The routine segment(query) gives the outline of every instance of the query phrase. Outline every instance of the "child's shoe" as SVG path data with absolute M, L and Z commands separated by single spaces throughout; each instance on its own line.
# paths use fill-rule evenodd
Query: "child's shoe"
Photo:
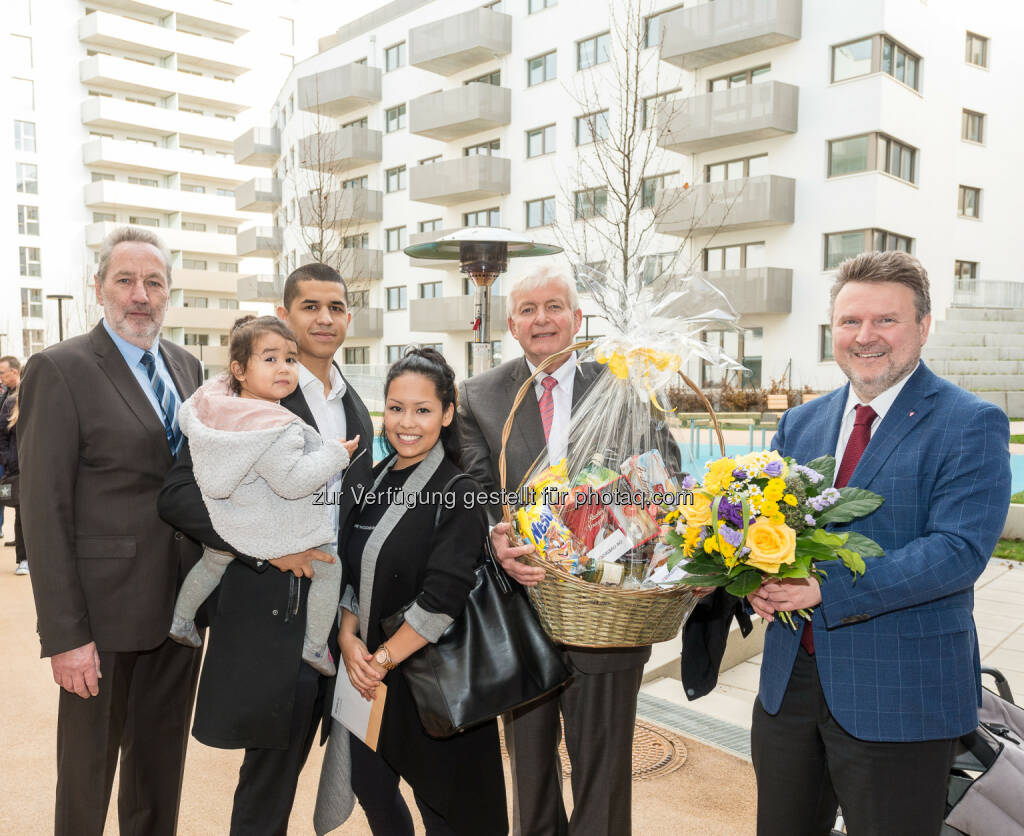
M 196 628 L 194 621 L 178 615 L 174 615 L 169 633 L 170 638 L 183 645 L 199 649 L 202 645 L 202 640 Z
M 325 644 L 318 648 L 315 647 L 306 640 L 303 647 L 302 659 L 317 671 L 326 676 L 331 677 L 337 675 L 337 670 L 329 649 Z

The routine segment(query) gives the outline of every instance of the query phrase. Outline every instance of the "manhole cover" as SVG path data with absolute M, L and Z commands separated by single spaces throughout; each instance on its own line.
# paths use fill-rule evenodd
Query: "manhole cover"
M 638 719 L 635 726 L 632 753 L 632 775 L 634 780 L 645 780 L 674 772 L 685 763 L 687 756 L 685 745 L 681 739 L 658 726 L 646 722 Z M 571 774 L 571 767 L 566 748 L 563 735 L 558 751 L 562 762 L 563 773 L 566 777 Z M 507 759 L 508 755 L 502 733 L 501 744 L 502 755 Z

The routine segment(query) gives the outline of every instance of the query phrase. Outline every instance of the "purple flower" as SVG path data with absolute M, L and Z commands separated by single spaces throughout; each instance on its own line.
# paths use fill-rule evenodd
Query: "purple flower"
M 812 527 L 816 526 L 816 522 L 814 517 L 810 514 L 805 514 L 804 519 L 805 523 L 809 526 Z
M 793 470 L 807 478 L 812 484 L 818 484 L 823 478 L 822 474 L 808 467 L 801 465 L 794 465 Z
M 781 475 L 783 467 L 783 461 L 776 459 L 774 459 L 767 463 L 764 468 L 764 473 L 773 478 Z
M 741 503 L 732 503 L 726 499 L 722 499 L 718 507 L 719 519 L 730 523 L 734 526 L 738 527 L 742 527 L 742 508 Z
M 742 468 L 738 468 L 733 470 L 732 475 L 735 479 L 741 481 L 747 479 L 748 473 Z
M 738 547 L 742 541 L 742 532 L 729 527 L 730 526 L 722 526 L 720 529 L 720 533 L 721 539 L 725 541 L 734 547 Z
M 681 485 L 682 489 L 688 491 L 692 491 L 697 485 L 697 481 L 692 475 L 686 474 L 683 479 Z

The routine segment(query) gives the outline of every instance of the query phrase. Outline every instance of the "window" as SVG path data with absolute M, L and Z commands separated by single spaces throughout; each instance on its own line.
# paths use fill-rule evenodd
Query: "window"
M 386 192 L 391 193 L 406 189 L 407 185 L 407 169 L 405 165 L 386 170 Z
M 463 214 L 463 226 L 468 227 L 474 226 L 495 227 L 500 225 L 500 212 L 499 208 L 489 208 L 491 209 L 480 210 Z
M 200 222 L 187 222 L 183 221 L 181 224 L 181 229 L 185 231 L 200 232 L 207 232 L 207 224 Z
M 973 288 L 978 275 L 979 262 L 956 260 L 954 269 L 955 289 L 960 290 L 968 290 Z
M 218 301 L 218 309 L 239 310 L 239 303 L 238 299 L 226 298 L 220 298 Z
M 465 81 L 466 85 L 473 83 L 480 83 L 489 84 L 495 86 L 500 86 L 501 82 L 500 77 L 500 70 L 495 70 L 475 78 Z
M 33 68 L 32 41 L 30 37 L 18 35 L 11 35 L 9 42 L 11 65 L 16 71 L 29 70 Z
M 644 23 L 644 44 L 645 48 L 658 46 L 662 43 L 664 16 L 682 7 L 682 4 L 662 11 L 645 18 Z
M 716 182 L 760 176 L 767 173 L 767 155 L 756 155 L 748 157 L 707 165 L 705 169 L 705 178 L 707 182 Z
M 202 194 L 206 194 L 206 190 L 205 186 L 192 184 L 182 184 L 180 187 L 181 191 L 186 192 Z
M 760 77 L 770 72 L 770 65 L 764 65 L 710 80 L 708 82 L 708 91 L 711 92 L 738 87 L 746 86 L 753 83 Z
M 527 158 L 531 158 L 555 152 L 556 130 L 554 124 L 530 130 L 526 132 L 527 148 Z
M 23 152 L 32 153 L 36 152 L 36 126 L 34 122 L 15 120 L 14 123 L 15 145 L 15 150 Z
M 831 325 L 823 324 L 819 326 L 819 362 L 834 361 L 832 331 Z
M 346 347 L 344 350 L 344 364 L 349 365 L 369 365 L 369 347 Z
M 427 165 L 435 163 L 442 159 L 442 155 L 438 154 L 430 157 L 419 160 L 418 163 L 420 165 Z
M 670 173 L 648 177 L 643 179 L 641 186 L 641 204 L 642 208 L 651 208 L 655 205 L 656 195 L 658 191 L 665 188 L 666 183 L 666 179 L 678 176 L 679 172 L 672 172 Z
M 369 244 L 369 234 L 364 232 L 359 234 L 344 236 L 342 240 L 342 249 L 359 249 L 368 248 Z
M 35 247 L 19 247 L 20 276 L 37 277 L 41 276 L 41 272 L 40 249 Z
M 386 305 L 388 311 L 403 310 L 407 308 L 407 289 L 404 285 L 399 287 L 394 287 L 386 288 Z
M 37 351 L 41 350 L 45 347 L 44 342 L 44 331 L 40 329 L 23 329 L 23 355 L 27 357 Z
M 526 202 L 526 227 L 531 228 L 550 225 L 555 223 L 555 198 L 552 196 Z
M 901 250 L 910 254 L 913 242 L 911 238 L 879 229 L 864 229 L 827 234 L 825 236 L 825 270 L 835 269 L 842 261 L 868 251 L 878 251 Z
M 754 242 L 749 243 L 703 249 L 703 269 L 707 271 L 715 271 L 758 268 L 766 266 L 764 242 Z
M 439 298 L 443 296 L 443 283 L 440 281 L 432 281 L 418 284 L 418 296 L 420 299 Z
M 673 90 L 647 97 L 642 100 L 641 127 L 646 129 L 655 125 L 658 111 L 660 107 L 676 98 L 682 90 L 678 88 Z M 671 113 L 674 108 L 669 108 L 667 112 Z
M 385 72 L 389 72 L 406 65 L 406 42 L 401 42 L 385 49 Z
M 156 102 L 151 100 L 142 99 L 134 97 L 126 96 L 125 99 L 126 102 L 139 104 L 154 107 L 156 106 Z
M 207 296 L 184 295 L 182 302 L 183 307 L 205 309 L 209 308 L 209 300 Z
M 386 132 L 390 133 L 406 127 L 406 104 L 403 104 L 387 109 L 386 114 Z
M 342 189 L 368 189 L 368 175 L 363 175 L 363 176 L 346 180 L 342 182 Z
M 406 227 L 401 227 L 391 228 L 386 230 L 386 252 L 394 252 L 402 250 L 406 245 Z
M 237 273 L 239 272 L 239 266 L 237 263 L 229 262 L 218 262 L 218 272 Z
M 205 346 L 210 345 L 210 334 L 200 334 L 192 332 L 184 332 L 184 345 L 191 346 Z
M 831 80 L 835 82 L 879 72 L 885 73 L 915 90 L 919 90 L 920 78 L 920 57 L 906 49 L 903 45 L 881 34 L 832 47 L 832 73 Z
M 495 152 L 500 150 L 500 139 L 494 139 L 492 140 L 464 148 L 464 156 L 486 155 L 489 156 Z
M 598 112 L 577 117 L 575 121 L 575 136 L 577 145 L 583 145 L 607 139 L 610 134 L 607 109 Z
M 406 348 L 406 345 L 388 345 L 386 348 L 386 362 L 391 365 L 401 359 Z
M 222 197 L 234 197 L 234 191 L 230 189 L 222 188 L 217 188 L 215 194 Z
M 182 269 L 199 270 L 203 271 L 207 270 L 207 261 L 203 259 L 189 258 L 182 258 Z
M 440 218 L 418 222 L 418 229 L 419 233 L 440 231 L 442 228 L 442 219 Z
M 676 253 L 670 252 L 655 254 L 645 256 L 642 260 L 641 276 L 644 285 L 649 285 L 667 273 L 673 265 L 676 258 Z
M 987 67 L 987 52 L 988 38 L 967 31 L 966 38 L 965 62 L 980 67 Z
M 39 207 L 27 205 L 17 205 L 18 229 L 18 233 L 24 235 L 39 235 Z
M 557 0 L 528 0 L 528 13 L 531 14 L 557 5 Z
M 353 128 L 368 128 L 368 117 L 365 116 L 361 118 L 350 122 L 345 123 L 340 127 L 343 129 L 352 127 Z
M 16 163 L 16 190 L 18 193 L 33 194 L 38 194 L 38 169 L 35 164 L 23 163 Z
M 127 177 L 127 183 L 156 188 L 158 188 L 160 184 L 156 179 L 131 176 Z
M 533 86 L 556 78 L 557 70 L 557 51 L 552 51 L 528 60 L 527 65 L 528 73 L 527 86 Z
M 829 142 L 828 176 L 832 177 L 859 172 L 879 170 L 910 183 L 916 182 L 916 149 L 884 134 L 872 133 Z
M 592 218 L 596 215 L 604 215 L 607 203 L 607 190 L 603 188 L 594 188 L 575 192 L 574 196 L 575 208 L 575 220 Z
M 115 175 L 108 173 L 93 172 L 91 176 L 91 182 L 111 181 L 115 181 Z
M 980 217 L 981 188 L 959 186 L 958 201 L 958 215 L 962 217 L 967 217 L 976 219 Z
M 43 305 L 42 290 L 39 288 L 26 288 L 24 287 L 20 289 L 21 295 L 21 313 L 22 317 L 26 317 L 43 318 Z
M 349 310 L 358 309 L 364 309 L 369 307 L 369 290 L 363 290 L 357 291 L 351 290 L 347 293 L 348 303 Z
M 107 222 L 112 223 L 116 222 L 116 213 L 111 213 L 93 212 L 93 223 L 105 223 Z
M 159 219 L 155 218 L 140 216 L 129 216 L 129 223 L 133 225 L 155 227 L 159 227 L 160 225 Z
M 217 225 L 217 234 L 226 235 L 237 235 L 238 231 L 238 227 L 229 225 Z
M 610 61 L 610 34 L 608 32 L 577 42 L 577 69 L 581 70 Z
M 984 142 L 984 126 L 985 114 L 964 109 L 962 113 L 962 139 L 967 141 L 974 142 L 979 144 Z

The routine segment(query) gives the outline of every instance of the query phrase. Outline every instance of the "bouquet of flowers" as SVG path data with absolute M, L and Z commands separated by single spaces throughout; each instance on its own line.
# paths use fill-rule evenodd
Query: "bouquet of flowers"
M 865 572 L 864 558 L 883 555 L 883 549 L 870 538 L 855 532 L 830 532 L 824 527 L 865 517 L 883 504 L 882 496 L 857 487 L 832 488 L 836 459 L 825 455 L 802 466 L 774 451 L 757 451 L 742 456 L 722 458 L 707 462 L 702 483 L 687 475 L 680 486 L 690 492 L 668 519 L 675 526 L 663 534 L 663 541 L 674 549 L 657 581 L 703 587 L 724 587 L 732 596 L 743 597 L 757 589 L 766 578 L 824 578 L 826 574 L 819 564 L 837 560 L 853 573 L 854 579 Z M 795 629 L 792 613 L 782 612 L 779 616 Z M 808 619 L 811 613 L 800 609 L 797 614 Z

